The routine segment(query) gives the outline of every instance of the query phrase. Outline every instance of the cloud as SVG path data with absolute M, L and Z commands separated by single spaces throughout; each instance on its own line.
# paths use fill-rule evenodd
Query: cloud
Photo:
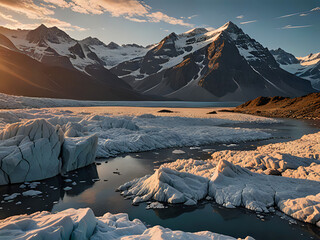
M 240 19 L 244 18 L 244 15 L 240 15 L 235 18 Z
M 147 20 L 143 19 L 136 18 L 127 16 L 124 17 L 124 18 L 131 21 L 140 23 L 145 22 L 147 22 Z
M 54 13 L 55 12 L 50 9 L 42 6 L 37 5 L 32 1 L 34 0 L 0 0 L 0 6 L 26 16 L 31 19 L 40 19 L 49 15 L 53 15 Z
M 294 16 L 298 15 L 301 16 L 305 16 L 309 14 L 309 13 L 313 13 L 320 12 L 320 7 L 318 7 L 311 9 L 312 10 L 302 12 L 294 13 L 286 15 L 284 15 L 276 18 L 285 18 Z
M 243 24 L 241 25 L 246 24 L 257 22 L 257 20 L 250 20 L 252 21 L 240 22 L 240 24 Z
M 148 13 L 148 11 L 150 8 L 149 6 L 137 0 L 71 0 L 66 7 L 70 7 L 73 11 L 82 13 L 93 14 L 102 14 L 108 12 L 113 16 L 118 17 L 123 15 L 132 16 L 142 16 Z M 45 0 L 48 1 L 53 1 L 66 2 L 65 0 Z M 62 3 L 59 4 L 62 5 Z
M 303 25 L 297 26 L 287 25 L 281 28 L 282 29 L 290 29 L 305 28 L 313 26 L 311 25 Z
M 193 18 L 198 17 L 198 15 L 193 15 L 186 18 L 189 19 L 189 20 Z
M 54 13 L 51 9 L 49 9 L 53 7 L 43 5 L 39 6 L 35 4 L 32 0 L 0 0 L 0 7 L 14 12 L 25 16 L 33 21 L 33 23 L 29 23 L 25 24 L 20 22 L 11 15 L 6 15 L 0 12 L 0 18 L 2 25 L 8 28 L 15 28 L 32 29 L 36 27 L 41 23 L 43 23 L 50 27 L 51 26 L 55 26 L 59 27 L 64 30 L 73 31 L 75 30 L 80 31 L 84 31 L 88 29 L 77 26 L 71 24 L 53 17 Z M 54 0 L 50 0 L 52 3 Z M 56 2 L 61 0 L 55 0 Z
M 153 12 L 151 7 L 140 0 L 0 0 L 0 7 L 3 7 L 7 9 L 26 16 L 30 19 L 39 20 L 43 22 L 54 19 L 59 20 L 52 17 L 54 15 L 57 8 L 69 9 L 77 13 L 99 15 L 107 13 L 114 17 L 122 17 L 130 21 L 141 23 L 146 22 L 164 22 L 173 25 L 178 25 L 188 27 L 193 27 L 193 24 L 188 23 L 181 19 L 176 18 L 159 11 Z M 81 31 L 85 28 L 70 25 L 68 28 Z M 192 19 L 198 15 L 194 15 L 189 17 L 185 17 L 184 19 Z M 66 27 L 67 24 L 64 22 L 63 26 Z
M 3 22 L 17 23 L 19 22 L 10 15 L 6 15 L 0 12 L 0 21 L 1 23 L 1 19 L 5 21 Z
M 178 19 L 173 17 L 171 17 L 161 12 L 154 12 L 146 15 L 148 18 L 150 23 L 151 22 L 158 22 L 162 21 L 173 25 L 179 25 L 189 27 L 193 27 L 194 25 L 189 23 L 185 23 L 182 19 Z

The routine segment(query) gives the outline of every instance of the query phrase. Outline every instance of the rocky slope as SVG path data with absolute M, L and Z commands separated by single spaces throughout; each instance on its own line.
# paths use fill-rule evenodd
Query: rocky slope
M 320 90 L 320 53 L 312 54 L 312 53 L 305 57 L 296 57 L 280 48 L 279 49 L 269 51 L 272 53 L 276 60 L 280 65 L 280 67 L 287 71 L 300 77 L 310 81 L 312 85 L 315 89 Z
M 251 99 L 261 95 L 274 96 L 272 95 L 299 96 L 314 91 L 309 82 L 293 75 L 281 69 L 270 52 L 259 43 L 251 38 L 232 22 L 228 22 L 219 29 L 211 31 L 201 28 L 195 29 L 179 35 L 172 33 L 151 49 L 142 57 L 123 62 L 110 70 L 115 74 L 126 81 L 136 90 L 145 94 L 153 94 L 185 100 L 206 101 L 218 101 L 236 100 L 241 101 Z
M 145 54 L 147 48 L 133 44 L 120 46 L 112 42 L 107 45 L 96 38 L 89 37 L 79 41 L 72 38 L 65 32 L 56 27 L 49 28 L 42 24 L 37 28 L 33 30 L 13 30 L 1 27 L 0 28 L 0 33 L 8 38 L 20 51 L 37 60 L 43 63 L 55 66 L 60 66 L 68 68 L 75 68 L 86 73 L 86 66 L 102 66 L 111 67 L 123 61 Z
M 41 48 L 36 47 L 31 51 L 22 48 L 18 49 L 14 43 L 4 35 L 0 33 L 0 75 L 1 79 L 0 88 L 0 92 L 8 94 L 38 97 L 46 97 L 89 100 L 140 100 L 147 99 L 134 91 L 129 85 L 110 72 L 100 64 L 96 64 L 85 66 L 84 71 L 79 71 L 71 62 L 67 56 L 62 56 L 48 46 L 42 54 L 38 55 Z M 63 41 L 72 41 L 66 34 L 59 30 L 56 34 L 52 35 L 51 33 L 36 34 L 30 30 L 27 35 L 25 31 L 18 30 L 19 35 L 25 35 L 30 41 L 30 43 L 45 44 L 41 43 L 44 36 L 53 42 L 63 39 Z M 76 47 L 71 49 L 76 54 L 80 55 L 81 51 Z
M 251 114 L 270 117 L 285 117 L 289 118 L 310 119 L 320 119 L 320 93 L 314 93 L 304 96 L 295 98 L 275 97 L 259 97 L 253 100 L 247 102 L 237 107 L 236 107 L 235 111 L 238 112 Z

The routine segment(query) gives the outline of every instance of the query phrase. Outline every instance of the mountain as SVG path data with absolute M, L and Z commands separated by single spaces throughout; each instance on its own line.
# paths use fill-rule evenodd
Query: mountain
M 144 94 L 152 94 L 184 100 L 201 101 L 225 101 L 229 100 L 242 101 L 255 98 L 261 95 L 268 96 L 280 95 L 285 96 L 300 96 L 314 91 L 309 82 L 285 71 L 281 68 L 267 48 L 266 48 L 246 34 L 237 26 L 230 21 L 218 29 L 212 31 L 202 28 L 197 28 L 181 34 L 172 33 L 155 45 L 143 56 L 123 62 L 112 68 L 112 72 L 127 82 L 135 89 Z
M 297 64 L 301 63 L 300 62 L 294 55 L 287 52 L 280 48 L 279 48 L 275 50 L 270 50 L 270 52 L 274 57 L 277 62 L 281 65 Z
M 0 27 L 0 33 L 8 38 L 20 51 L 37 60 L 48 65 L 64 67 L 70 69 L 74 68 L 80 71 L 87 72 L 86 68 L 89 66 L 102 67 L 109 68 L 118 64 L 121 62 L 143 55 L 148 51 L 148 49 L 134 44 L 120 46 L 112 42 L 107 45 L 96 38 L 89 37 L 80 41 L 71 38 L 68 34 L 56 27 L 49 28 L 42 24 L 37 28 L 33 30 L 13 30 L 2 27 Z
M 0 92 L 8 94 L 28 96 L 62 98 L 88 100 L 145 100 L 146 98 L 137 93 L 126 83 L 106 69 L 101 69 L 97 66 L 88 66 L 87 70 L 91 75 L 77 70 L 59 66 L 51 66 L 36 60 L 18 50 L 10 40 L 3 35 L 0 35 Z M 42 41 L 41 34 L 34 37 L 35 42 Z
M 320 53 L 314 54 L 310 54 L 305 57 L 295 57 L 294 55 L 287 52 L 280 48 L 279 49 L 270 51 L 273 55 L 278 63 L 279 63 L 281 68 L 297 76 L 310 81 L 314 89 L 320 90 Z

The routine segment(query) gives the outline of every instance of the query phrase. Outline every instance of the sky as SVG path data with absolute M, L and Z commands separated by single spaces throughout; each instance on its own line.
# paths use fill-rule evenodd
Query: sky
M 89 36 L 96 37 L 107 44 L 112 41 L 119 44 L 136 43 L 144 46 L 156 43 L 172 32 L 181 33 L 197 27 L 205 27 L 209 29 L 218 28 L 228 21 L 234 22 L 246 33 L 266 47 L 273 49 L 280 47 L 297 56 L 305 56 L 311 53 L 320 52 L 320 0 L 143 0 L 19 0 L 0 0 L 0 25 L 9 28 L 34 29 L 42 23 L 49 27 L 56 26 L 65 31 L 73 38 L 80 40 Z

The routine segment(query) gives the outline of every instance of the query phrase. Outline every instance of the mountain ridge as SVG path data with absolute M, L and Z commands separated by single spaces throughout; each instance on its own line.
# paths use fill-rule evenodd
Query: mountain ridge
M 309 82 L 295 76 L 281 69 L 269 50 L 243 32 L 238 26 L 231 22 L 228 22 L 221 27 L 212 31 L 201 29 L 195 29 L 181 34 L 171 33 L 160 41 L 160 42 L 147 52 L 145 56 L 121 63 L 115 67 L 111 68 L 112 72 L 129 83 L 135 89 L 144 94 L 159 94 L 163 96 L 177 98 L 182 100 L 205 101 L 209 100 L 213 101 L 246 100 L 262 95 L 277 95 L 294 96 L 303 95 L 314 91 Z

